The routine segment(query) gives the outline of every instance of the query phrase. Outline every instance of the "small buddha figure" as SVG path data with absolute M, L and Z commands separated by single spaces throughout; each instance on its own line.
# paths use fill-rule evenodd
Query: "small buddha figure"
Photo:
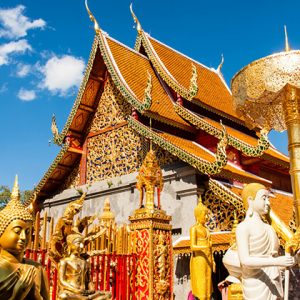
M 202 202 L 200 196 L 198 206 L 194 210 L 194 212 L 197 224 L 190 228 L 190 245 L 192 252 L 190 263 L 190 269 L 191 283 L 192 293 L 196 299 L 203 300 L 210 299 L 212 292 L 212 281 L 211 276 L 214 269 L 214 263 L 212 253 L 212 244 L 209 231 L 205 226 L 208 210 L 206 206 Z
M 39 263 L 24 258 L 24 253 L 28 243 L 33 221 L 33 217 L 32 213 L 28 207 L 21 203 L 17 177 L 11 194 L 11 199 L 4 209 L 0 210 L 0 299 L 15 300 L 36 300 L 49 299 L 49 293 L 48 284 L 45 273 Z
M 263 300 L 282 299 L 283 295 L 283 291 L 279 267 L 292 267 L 295 263 L 295 258 L 291 256 L 278 256 L 279 243 L 278 238 L 273 228 L 262 220 L 262 216 L 268 214 L 270 208 L 269 197 L 269 192 L 264 185 L 256 183 L 252 183 L 245 186 L 242 192 L 242 198 L 246 211 L 247 209 L 245 220 L 238 225 L 236 231 L 236 238 L 238 254 L 241 266 L 242 281 L 243 295 L 244 299 Z
M 85 300 L 93 299 L 102 300 L 108 300 L 112 298 L 110 292 L 105 292 L 95 291 L 90 272 L 90 266 L 89 262 L 82 257 L 82 253 L 84 248 L 84 239 L 83 235 L 78 232 L 77 233 L 73 233 L 67 236 L 68 255 L 65 258 L 61 259 L 58 265 L 58 277 L 59 295 L 59 299 L 70 300 L 76 299 Z

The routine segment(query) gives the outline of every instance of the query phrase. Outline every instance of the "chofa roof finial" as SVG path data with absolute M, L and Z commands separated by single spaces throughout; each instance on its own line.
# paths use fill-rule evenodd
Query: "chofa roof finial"
M 141 25 L 138 19 L 133 11 L 132 4 L 131 2 L 130 7 L 130 9 L 133 19 L 136 24 L 138 33 L 141 33 L 142 29 Z
M 286 25 L 284 25 L 285 39 L 285 51 L 287 52 L 291 50 L 289 45 L 288 38 L 287 30 Z
M 85 0 L 85 3 L 86 9 L 89 15 L 90 19 L 94 24 L 94 29 L 97 34 L 100 30 L 100 28 L 97 21 L 94 16 L 91 12 L 88 6 L 87 1 L 88 0 Z
M 221 73 L 221 70 L 223 66 L 224 62 L 224 56 L 225 55 L 221 54 L 221 61 L 217 68 L 217 72 L 220 73 Z

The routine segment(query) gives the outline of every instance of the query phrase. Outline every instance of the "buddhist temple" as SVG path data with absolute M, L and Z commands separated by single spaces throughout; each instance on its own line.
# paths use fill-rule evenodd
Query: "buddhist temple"
M 204 65 L 170 47 L 144 31 L 141 23 L 132 11 L 133 19 L 136 24 L 137 34 L 134 49 L 130 48 L 104 33 L 93 15 L 89 12 L 95 28 L 95 39 L 86 48 L 90 53 L 84 76 L 72 109 L 62 129 L 58 129 L 57 124 L 65 121 L 52 119 L 53 141 L 60 147 L 60 151 L 36 187 L 38 204 L 54 219 L 61 215 L 67 204 L 78 196 L 75 187 L 82 187 L 88 190 L 81 215 L 100 214 L 105 205 L 105 199 L 109 196 L 111 209 L 115 215 L 115 222 L 126 222 L 135 209 L 139 207 L 140 194 L 136 186 L 138 173 L 149 149 L 153 148 L 161 169 L 164 187 L 160 195 L 160 204 L 166 213 L 171 216 L 174 264 L 174 294 L 177 299 L 185 299 L 190 289 L 188 268 L 189 254 L 189 229 L 195 222 L 193 212 L 200 194 L 210 213 L 207 225 L 211 233 L 216 264 L 219 271 L 215 275 L 215 283 L 225 279 L 226 272 L 221 262 L 222 255 L 229 246 L 235 210 L 239 221 L 242 217 L 240 195 L 243 184 L 257 181 L 272 189 L 275 197 L 271 199 L 274 211 L 288 225 L 293 226 L 293 204 L 289 170 L 289 158 L 269 143 L 266 132 L 257 128 L 250 130 L 235 110 L 231 92 L 222 75 L 222 64 L 214 69 Z

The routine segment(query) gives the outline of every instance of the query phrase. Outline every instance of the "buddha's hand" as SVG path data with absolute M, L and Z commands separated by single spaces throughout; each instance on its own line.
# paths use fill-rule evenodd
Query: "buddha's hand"
M 274 258 L 274 261 L 273 265 L 281 267 L 292 267 L 295 263 L 295 258 L 292 256 L 286 255 L 288 256 L 281 256 Z
M 25 298 L 32 287 L 35 281 L 36 275 L 36 269 L 34 266 L 30 266 L 25 270 L 22 271 L 18 281 L 14 287 L 12 296 L 8 299 L 11 300 L 15 299 L 22 300 Z

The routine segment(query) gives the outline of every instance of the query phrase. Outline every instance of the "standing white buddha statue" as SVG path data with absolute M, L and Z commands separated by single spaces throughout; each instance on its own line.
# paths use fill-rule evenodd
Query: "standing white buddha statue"
M 238 254 L 241 266 L 243 294 L 244 299 L 259 300 L 269 300 L 282 299 L 283 295 L 283 291 L 280 271 L 280 267 L 292 267 L 295 263 L 295 258 L 290 256 L 278 256 L 279 242 L 278 238 L 273 228 L 262 220 L 262 216 L 268 213 L 270 208 L 269 193 L 265 186 L 257 183 L 252 183 L 245 186 L 242 192 L 242 197 L 246 211 L 247 209 L 245 220 L 238 225 L 236 231 L 236 238 Z

